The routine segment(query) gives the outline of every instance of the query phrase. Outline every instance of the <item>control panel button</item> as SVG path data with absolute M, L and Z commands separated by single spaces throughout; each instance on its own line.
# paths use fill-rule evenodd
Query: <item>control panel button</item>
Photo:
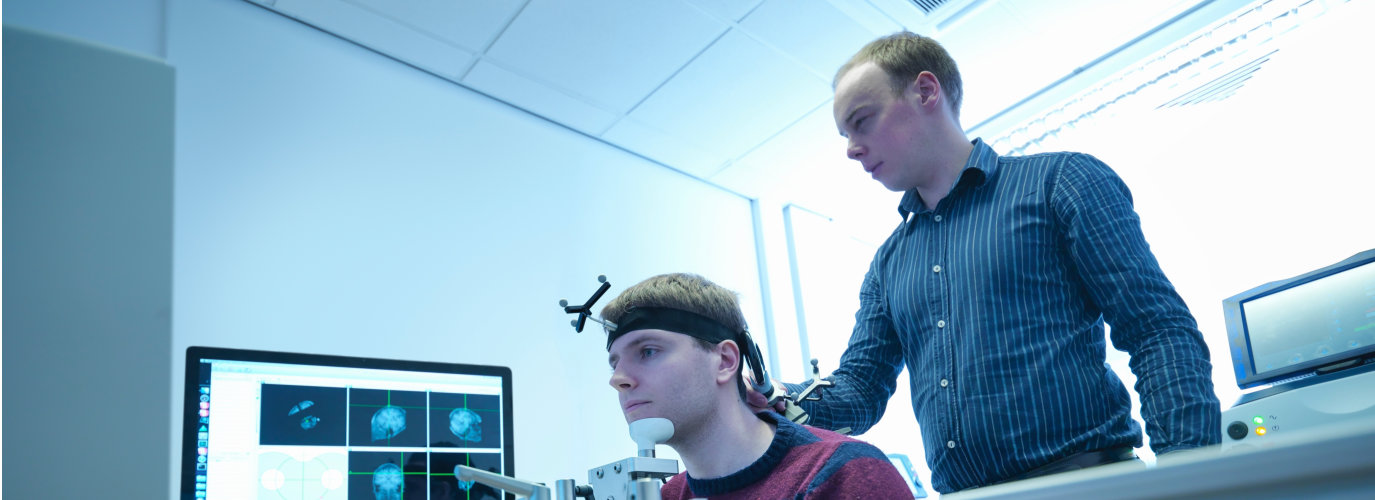
M 1233 421 L 1227 428 L 1227 432 L 1228 436 L 1235 440 L 1239 440 L 1245 438 L 1249 433 L 1249 429 L 1247 425 L 1240 421 Z

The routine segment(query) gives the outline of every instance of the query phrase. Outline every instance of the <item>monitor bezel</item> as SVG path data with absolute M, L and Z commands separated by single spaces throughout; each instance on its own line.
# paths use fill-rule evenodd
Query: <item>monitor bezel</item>
M 1334 264 L 1287 279 L 1264 284 L 1223 300 L 1224 316 L 1233 368 L 1239 389 L 1247 389 L 1268 384 L 1281 383 L 1290 379 L 1299 378 L 1314 374 L 1323 367 L 1364 357 L 1375 353 L 1375 344 L 1363 346 L 1352 350 L 1341 352 L 1339 356 L 1312 360 L 1262 372 L 1256 372 L 1244 309 L 1246 303 L 1291 289 L 1362 266 L 1375 263 L 1375 248 L 1359 253 Z
M 194 500 L 197 452 L 197 434 L 199 426 L 199 380 L 200 360 L 209 359 L 352 368 L 377 369 L 419 372 L 466 374 L 500 377 L 502 388 L 502 442 L 504 475 L 514 478 L 513 403 L 512 373 L 509 367 L 499 366 L 318 354 L 200 346 L 191 346 L 186 349 L 181 423 L 183 427 L 181 449 L 180 498 Z M 505 499 L 515 499 L 511 493 L 505 493 Z

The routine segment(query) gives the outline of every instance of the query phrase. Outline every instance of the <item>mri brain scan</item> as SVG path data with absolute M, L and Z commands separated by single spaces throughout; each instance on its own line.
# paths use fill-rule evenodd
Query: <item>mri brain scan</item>
M 371 437 L 373 441 L 377 441 L 391 438 L 396 436 L 406 429 L 406 411 L 402 408 L 395 406 L 385 406 L 376 411 L 371 420 Z
M 457 482 L 460 489 L 465 492 L 469 492 L 472 488 L 476 481 L 470 481 L 458 480 Z M 455 466 L 453 472 L 455 478 L 460 477 L 460 470 L 458 466 Z
M 482 434 L 480 424 L 482 420 L 480 416 L 471 410 L 466 408 L 456 408 L 449 415 L 449 429 L 454 435 L 463 440 L 476 442 L 482 440 Z
M 397 465 L 393 463 L 384 463 L 375 470 L 373 476 L 373 490 L 375 500 L 403 500 L 404 480 L 403 470 Z
M 313 401 L 308 400 L 304 400 L 299 403 L 289 410 L 288 415 L 294 415 L 314 405 Z
M 321 419 L 309 413 L 301 414 L 301 419 L 299 423 L 301 428 L 307 430 L 315 428 Z M 303 400 L 291 408 L 288 412 L 288 416 L 292 416 L 301 413 L 314 405 L 314 402 L 310 400 Z

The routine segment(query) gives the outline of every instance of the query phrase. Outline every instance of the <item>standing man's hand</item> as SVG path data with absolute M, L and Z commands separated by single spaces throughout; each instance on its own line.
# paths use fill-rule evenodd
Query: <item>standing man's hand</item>
M 746 402 L 755 412 L 759 412 L 771 410 L 782 414 L 785 410 L 785 400 L 781 399 L 771 406 L 764 395 L 755 390 L 755 385 L 751 376 L 747 371 L 741 374 L 745 382 L 746 390 Z M 782 383 L 775 379 L 770 379 L 776 390 L 780 391 L 784 391 L 785 389 Z

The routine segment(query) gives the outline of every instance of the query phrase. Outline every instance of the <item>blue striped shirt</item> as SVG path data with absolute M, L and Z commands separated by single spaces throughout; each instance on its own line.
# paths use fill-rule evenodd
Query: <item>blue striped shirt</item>
M 915 189 L 906 193 L 898 208 L 904 219 L 876 254 L 861 288 L 861 304 L 849 345 L 820 402 L 804 404 L 814 426 L 832 429 L 849 426 L 861 434 L 881 418 L 904 364 L 908 367 L 913 408 L 921 429 L 934 489 L 944 492 L 991 484 L 1076 452 L 1142 444 L 1141 426 L 1131 417 L 1129 393 L 1106 363 L 1105 321 L 1110 326 L 1112 346 L 1128 353 L 1153 451 L 1160 453 L 1219 443 L 1221 438 L 1219 403 L 1212 386 L 1209 352 L 1195 321 L 1148 248 L 1127 187 L 1107 165 L 1086 154 L 1056 153 L 1019 157 L 1000 156 L 978 139 L 958 181 L 933 210 L 926 208 Z

